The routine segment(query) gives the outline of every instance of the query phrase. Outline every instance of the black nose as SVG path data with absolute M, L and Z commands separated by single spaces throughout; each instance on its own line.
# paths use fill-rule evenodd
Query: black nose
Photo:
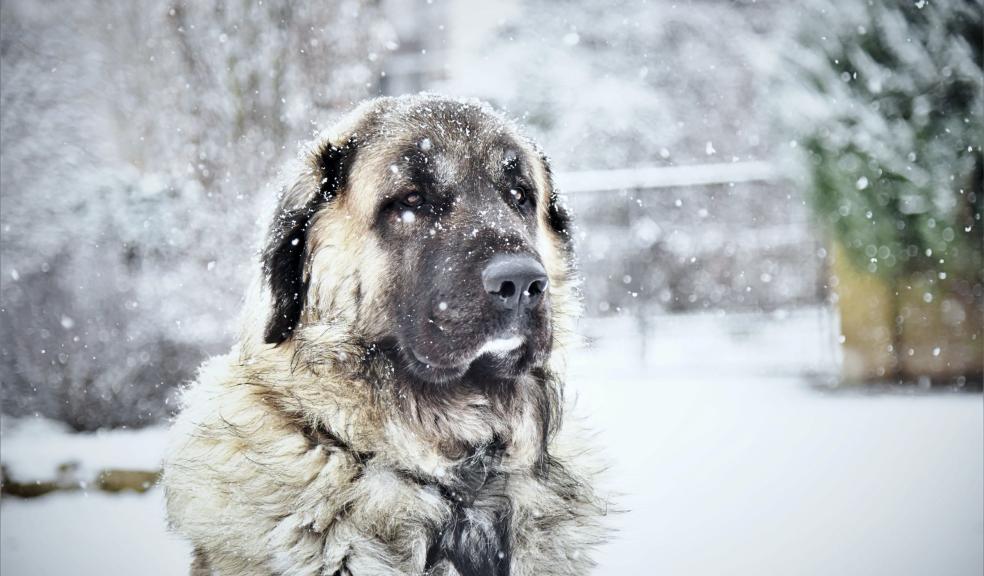
M 483 284 L 485 289 L 499 305 L 509 310 L 525 310 L 534 307 L 541 299 L 548 286 L 548 279 L 545 269 L 536 259 L 526 255 L 511 254 L 498 256 L 492 259 L 482 273 Z

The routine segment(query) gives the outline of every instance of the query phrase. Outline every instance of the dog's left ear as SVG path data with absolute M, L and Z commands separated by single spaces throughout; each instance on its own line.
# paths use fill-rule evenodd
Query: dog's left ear
M 355 156 L 356 140 L 351 138 L 340 147 L 328 141 L 309 152 L 304 172 L 292 186 L 281 197 L 267 237 L 262 256 L 264 275 L 272 296 L 272 309 L 264 333 L 264 342 L 271 344 L 280 344 L 289 338 L 299 322 L 309 282 L 305 275 L 305 259 L 307 248 L 307 231 L 315 215 L 345 190 L 350 168 Z
M 541 152 L 540 159 L 543 167 L 544 177 L 549 199 L 547 207 L 547 221 L 551 228 L 562 240 L 565 247 L 570 249 L 572 242 L 571 218 L 568 210 L 561 204 L 559 196 L 555 186 L 549 159 L 546 155 Z

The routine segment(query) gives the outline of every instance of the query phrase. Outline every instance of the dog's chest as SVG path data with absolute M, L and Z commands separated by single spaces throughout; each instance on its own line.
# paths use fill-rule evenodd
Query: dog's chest
M 508 574 L 511 558 L 511 545 L 510 522 L 513 512 L 513 503 L 508 494 L 509 476 L 498 468 L 502 457 L 502 447 L 484 448 L 455 468 L 451 483 L 439 485 L 439 489 L 452 511 L 449 519 L 432 540 L 428 549 L 425 572 L 443 560 L 450 561 L 461 576 L 477 575 L 504 576 Z

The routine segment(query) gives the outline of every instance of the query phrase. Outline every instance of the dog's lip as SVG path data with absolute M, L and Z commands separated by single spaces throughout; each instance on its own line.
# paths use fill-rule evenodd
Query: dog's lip
M 463 376 L 468 370 L 470 363 L 466 363 L 462 365 L 446 365 L 438 364 L 429 360 L 416 351 L 412 346 L 406 346 L 402 348 L 410 353 L 408 354 L 404 353 L 407 363 L 408 368 L 421 379 L 434 383 L 443 383 L 454 380 Z
M 421 354 L 412 346 L 405 347 L 409 350 L 414 360 L 428 368 L 443 370 L 453 370 L 460 367 L 456 364 L 446 365 L 429 359 L 425 356 Z
M 475 361 L 484 356 L 490 356 L 500 359 L 504 359 L 517 354 L 527 342 L 527 337 L 514 333 L 507 333 L 488 339 L 471 353 L 463 357 L 460 361 L 452 363 L 435 362 L 419 352 L 411 345 L 402 347 L 408 351 L 417 373 L 423 373 L 429 376 L 433 376 L 435 380 L 449 380 L 464 375 Z
M 474 355 L 475 358 L 485 354 L 489 354 L 501 356 L 507 355 L 519 348 L 525 343 L 526 337 L 516 334 L 512 334 L 507 336 L 502 336 L 488 340 L 478 349 Z
M 488 354 L 496 356 L 508 356 L 526 343 L 527 338 L 514 332 L 499 335 L 495 337 L 486 339 L 483 344 L 476 348 L 472 353 L 462 356 L 460 361 L 448 363 L 437 362 L 420 353 L 412 346 L 407 347 L 415 359 L 422 364 L 439 369 L 454 369 L 468 366 L 481 356 Z

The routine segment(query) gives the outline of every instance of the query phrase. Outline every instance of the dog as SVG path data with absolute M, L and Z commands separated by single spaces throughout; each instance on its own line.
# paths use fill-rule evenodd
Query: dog
M 547 156 L 510 121 L 483 102 L 423 94 L 367 101 L 305 149 L 285 180 L 246 300 L 242 333 L 231 353 L 205 362 L 196 381 L 184 390 L 162 476 L 170 524 L 194 546 L 193 574 L 369 576 L 385 575 L 542 576 L 587 574 L 593 566 L 592 551 L 606 540 L 607 502 L 594 489 L 597 473 L 571 424 L 562 426 L 562 370 L 577 308 L 570 218 L 553 187 Z

